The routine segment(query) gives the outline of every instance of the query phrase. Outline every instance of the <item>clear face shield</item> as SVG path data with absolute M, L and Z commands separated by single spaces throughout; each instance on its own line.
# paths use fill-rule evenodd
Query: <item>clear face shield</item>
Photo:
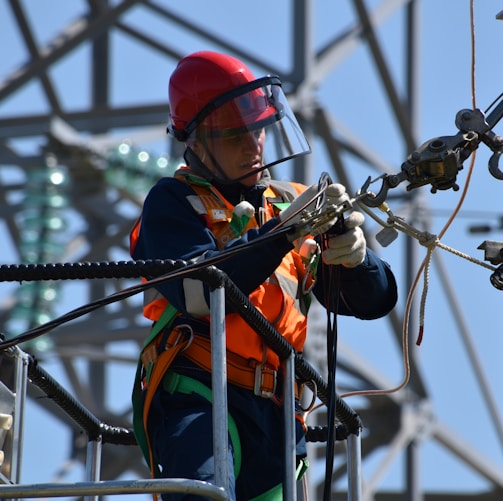
M 280 80 L 276 77 L 268 76 L 249 83 L 232 90 L 211 102 L 187 125 L 186 130 L 189 134 L 187 142 L 205 166 L 218 179 L 225 182 L 234 182 L 257 178 L 263 170 L 286 160 L 311 152 L 309 145 L 287 101 L 282 89 Z

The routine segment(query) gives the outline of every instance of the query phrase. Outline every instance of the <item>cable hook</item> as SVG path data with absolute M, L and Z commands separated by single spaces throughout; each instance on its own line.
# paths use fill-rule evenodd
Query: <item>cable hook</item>
M 358 193 L 362 195 L 359 201 L 366 205 L 366 206 L 376 208 L 382 205 L 385 201 L 389 190 L 398 186 L 401 182 L 407 178 L 403 171 L 399 174 L 391 174 L 393 175 L 384 174 L 373 180 L 369 176 Z M 376 194 L 369 191 L 370 184 L 379 180 L 382 179 L 381 189 Z
M 503 172 L 499 167 L 499 159 L 501 155 L 503 152 L 501 151 L 495 151 L 489 160 L 489 171 L 491 175 L 495 178 L 499 180 L 503 180 Z

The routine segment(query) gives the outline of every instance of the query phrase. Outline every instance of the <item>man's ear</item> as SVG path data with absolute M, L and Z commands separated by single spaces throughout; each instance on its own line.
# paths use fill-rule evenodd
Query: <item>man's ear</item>
M 196 139 L 192 139 L 189 144 L 188 141 L 186 144 L 206 167 L 208 168 L 208 164 L 206 166 L 207 154 L 206 150 L 201 142 Z
M 200 157 L 204 152 L 201 142 L 196 139 L 197 138 L 192 138 L 186 142 L 186 146 L 193 150 L 194 153 Z

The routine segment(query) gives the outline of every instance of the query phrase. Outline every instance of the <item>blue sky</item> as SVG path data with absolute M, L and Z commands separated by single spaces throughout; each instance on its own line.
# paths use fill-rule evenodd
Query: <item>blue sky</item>
M 431 269 L 423 344 L 419 347 L 411 346 L 411 351 L 419 358 L 431 397 L 435 417 L 466 438 L 474 446 L 503 469 L 502 448 L 494 432 L 463 343 L 438 270 Z M 469 1 L 423 0 L 421 4 L 418 141 L 456 133 L 454 118 L 460 109 L 471 107 L 471 61 Z M 403 151 L 367 49 L 361 46 L 349 54 L 323 82 L 318 91 L 318 98 L 331 112 L 336 120 L 381 157 L 393 172 L 398 172 L 408 152 Z M 503 293 L 490 285 L 488 270 L 441 250 L 437 250 L 456 296 L 456 301 L 501 415 L 503 411 L 503 397 L 497 383 L 503 378 L 500 356 L 503 351 L 499 314 Z M 183 14 L 189 4 L 211 30 L 221 33 L 233 44 L 270 58 L 271 65 L 289 66 L 288 18 L 291 2 L 258 0 L 251 6 L 227 0 L 218 3 L 189 0 L 173 6 Z M 487 164 L 490 153 L 484 145 L 477 152 L 473 176 L 462 210 L 443 239 L 443 243 L 479 259 L 483 259 L 483 252 L 477 248 L 483 240 L 501 240 L 501 228 L 486 235 L 475 235 L 468 232 L 469 225 L 485 223 L 497 228 L 501 214 L 499 205 L 503 184 L 489 175 Z M 120 34 L 112 38 L 114 50 L 112 92 L 114 103 L 148 103 L 166 98 L 168 77 L 172 67 L 156 54 L 141 50 Z M 475 1 L 476 96 L 478 108 L 485 109 L 503 90 L 498 56 L 503 40 L 503 22 L 494 19 L 503 6 L 495 0 Z M 63 462 L 69 451 L 68 433 L 35 406 L 29 405 L 26 424 L 24 482 L 48 481 Z M 385 319 L 370 323 L 340 319 L 340 342 L 353 350 L 394 385 L 401 381 L 403 369 L 400 356 Z M 421 484 L 427 489 L 442 488 L 485 489 L 484 481 L 457 465 L 426 438 L 422 450 Z M 88 103 L 85 63 L 89 54 L 87 48 L 80 48 L 55 67 L 51 74 L 66 107 L 77 110 Z M 37 33 L 38 41 L 42 46 L 71 19 L 85 9 L 85 2 L 27 1 L 23 2 Z M 313 43 L 317 48 L 352 22 L 355 15 L 348 1 L 314 0 Z M 378 32 L 395 79 L 404 90 L 403 62 L 404 58 L 402 10 L 388 17 Z M 0 3 L 0 44 L 10 49 L 3 52 L 0 64 L 0 81 L 26 60 L 26 53 L 10 19 L 10 11 L 5 1 Z M 431 222 L 431 233 L 439 233 L 459 199 L 461 191 L 431 194 L 426 186 L 419 190 L 424 214 Z M 0 106 L 0 117 L 43 111 L 47 106 L 38 87 L 32 85 L 22 89 Z M 124 17 L 130 23 L 148 24 L 156 38 L 173 37 L 189 52 L 201 48 L 201 42 L 170 26 L 169 33 L 159 19 L 135 9 Z M 403 310 L 408 291 L 405 287 L 405 235 L 400 235 L 396 242 L 379 252 L 393 267 L 400 284 L 400 306 Z M 116 384 L 111 392 L 112 406 L 122 410 L 129 400 L 129 385 L 135 369 L 126 363 L 113 369 Z M 361 186 L 369 174 L 366 166 L 351 159 L 350 181 L 355 188 Z M 382 486 L 402 486 L 403 472 L 397 460 L 385 475 Z M 327 167 L 325 154 L 319 144 L 313 143 L 314 177 Z M 164 142 L 156 140 L 143 145 L 161 155 Z M 16 148 L 37 148 L 40 140 L 16 142 Z M 390 206 L 393 212 L 406 218 L 410 217 L 399 204 Z M 463 189 L 469 161 L 457 179 Z M 427 251 L 417 244 L 418 266 Z M 47 370 L 58 374 L 58 363 L 48 362 Z M 68 478 L 79 480 L 82 473 L 78 467 Z M 0 284 L 1 297 L 12 288 Z M 79 305 L 69 302 L 61 312 Z M 495 128 L 503 136 L 503 122 Z M 11 263 L 9 255 L 1 261 Z M 368 5 L 381 5 L 376 0 Z M 128 347 L 120 347 L 129 355 Z

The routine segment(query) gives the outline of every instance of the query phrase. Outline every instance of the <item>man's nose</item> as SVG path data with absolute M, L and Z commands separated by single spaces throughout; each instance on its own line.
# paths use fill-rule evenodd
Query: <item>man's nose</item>
M 245 134 L 244 133 L 243 142 L 243 146 L 246 151 L 250 151 L 255 152 L 260 150 L 260 135 L 259 135 L 255 132 L 249 132 Z

